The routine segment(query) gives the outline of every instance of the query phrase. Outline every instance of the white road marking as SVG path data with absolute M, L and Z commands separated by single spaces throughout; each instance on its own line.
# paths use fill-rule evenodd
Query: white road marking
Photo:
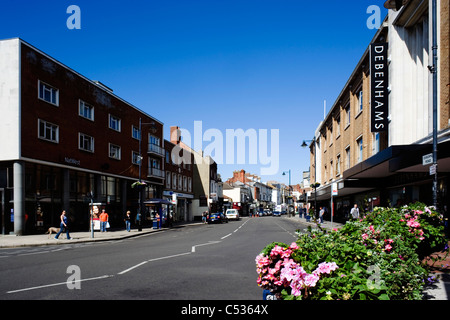
M 67 285 L 67 282 L 61 282 L 63 283 L 58 283 L 45 285 L 28 288 L 10 291 L 7 292 L 7 294 L 19 293 L 20 292 L 28 291 L 46 288 L 51 287 L 66 285 Z M 114 277 L 111 275 L 106 275 L 102 276 L 93 278 L 85 279 L 74 281 L 72 282 L 83 282 L 97 280 L 109 278 Z

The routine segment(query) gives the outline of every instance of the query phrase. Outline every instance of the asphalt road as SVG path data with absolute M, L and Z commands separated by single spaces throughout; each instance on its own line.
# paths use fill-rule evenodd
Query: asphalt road
M 206 225 L 186 226 L 126 240 L 87 244 L 73 244 L 35 248 L 5 249 L 0 251 L 0 300 L 181 300 L 262 300 L 262 291 L 256 284 L 255 258 L 266 245 L 274 241 L 290 243 L 296 240 L 295 230 L 307 228 L 301 224 L 302 219 L 282 217 L 264 217 L 260 218 L 248 218 L 217 225 Z

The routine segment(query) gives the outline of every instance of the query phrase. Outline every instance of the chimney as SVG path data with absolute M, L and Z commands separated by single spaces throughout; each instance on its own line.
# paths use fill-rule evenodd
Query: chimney
M 242 169 L 239 173 L 239 181 L 243 182 L 244 184 L 246 181 L 245 174 L 245 170 Z
M 181 132 L 179 127 L 177 126 L 172 126 L 170 129 L 170 142 L 177 145 L 181 142 Z

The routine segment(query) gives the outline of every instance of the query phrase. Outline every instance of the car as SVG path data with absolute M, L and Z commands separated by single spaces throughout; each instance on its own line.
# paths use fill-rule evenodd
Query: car
M 276 210 L 273 212 L 273 216 L 281 216 L 282 212 L 281 214 L 281 211 Z
M 268 216 L 272 215 L 272 211 L 269 209 L 264 209 L 264 215 Z
M 226 214 L 227 219 L 231 219 L 238 220 L 240 219 L 238 210 L 236 209 L 227 209 Z
M 221 212 L 215 212 L 217 213 L 212 213 L 207 216 L 207 220 L 208 224 L 215 223 L 221 223 L 225 222 L 228 223 L 228 218 Z

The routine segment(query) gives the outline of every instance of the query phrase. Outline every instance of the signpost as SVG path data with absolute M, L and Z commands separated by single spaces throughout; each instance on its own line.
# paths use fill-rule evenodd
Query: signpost
M 333 229 L 333 225 L 334 209 L 334 202 L 333 198 L 334 196 L 338 196 L 338 184 L 336 183 L 332 183 L 331 198 L 331 229 Z

